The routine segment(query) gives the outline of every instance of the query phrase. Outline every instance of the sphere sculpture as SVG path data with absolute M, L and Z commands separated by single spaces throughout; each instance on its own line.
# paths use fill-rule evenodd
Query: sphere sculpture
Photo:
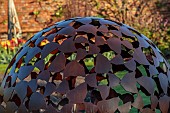
M 169 112 L 170 94 L 170 76 L 169 65 L 157 47 L 146 37 L 127 25 L 113 21 L 94 17 L 87 17 L 85 18 L 73 18 L 59 22 L 39 32 L 26 42 L 24 46 L 18 51 L 7 68 L 7 70 L 1 85 L 1 101 L 0 112 L 7 112 L 11 113 L 15 112 L 22 113 L 34 112 L 51 113 L 99 113 L 111 113 L 118 112 L 122 113 L 135 112 L 151 113 L 160 112 L 165 113 Z

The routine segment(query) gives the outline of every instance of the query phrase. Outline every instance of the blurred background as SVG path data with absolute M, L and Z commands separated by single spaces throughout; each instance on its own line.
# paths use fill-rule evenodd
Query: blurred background
M 113 20 L 117 21 L 122 22 L 134 28 L 152 40 L 159 48 L 164 54 L 167 59 L 170 59 L 170 0 L 0 0 L 0 76 L 5 72 L 5 69 L 14 55 L 20 47 L 24 44 L 26 40 L 30 38 L 37 32 L 59 21 L 67 19 L 73 17 L 77 17 L 94 16 Z

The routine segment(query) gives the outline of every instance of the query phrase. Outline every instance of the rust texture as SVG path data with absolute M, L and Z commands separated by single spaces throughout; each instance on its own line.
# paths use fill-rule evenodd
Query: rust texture
M 146 37 L 134 29 L 124 24 L 113 21 L 100 18 L 90 17 L 84 18 L 73 18 L 59 22 L 39 32 L 27 41 L 14 57 L 8 67 L 1 85 L 0 94 L 0 113 L 6 112 L 11 113 L 17 112 L 20 113 L 40 112 L 45 113 L 102 113 L 115 113 L 113 112 L 127 113 L 132 111 L 146 113 L 152 113 L 157 112 L 168 113 L 169 111 L 170 95 L 170 76 L 169 65 L 158 48 Z

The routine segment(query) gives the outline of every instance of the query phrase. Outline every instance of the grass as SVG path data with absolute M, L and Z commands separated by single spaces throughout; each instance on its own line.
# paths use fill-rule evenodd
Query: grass
M 3 75 L 8 65 L 9 64 L 0 64 L 0 75 Z

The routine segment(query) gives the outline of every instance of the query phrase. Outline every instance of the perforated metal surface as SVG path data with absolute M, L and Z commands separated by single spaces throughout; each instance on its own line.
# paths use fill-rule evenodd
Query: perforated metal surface
M 99 18 L 88 17 L 86 18 L 73 18 L 57 23 L 52 26 L 41 31 L 34 35 L 18 52 L 14 57 L 7 69 L 7 71 L 1 85 L 0 108 L 0 112 L 7 112 L 11 113 L 16 111 L 20 113 L 34 112 L 57 113 L 59 112 L 64 113 L 78 112 L 87 113 L 113 113 L 117 111 L 123 113 L 134 112 L 152 113 L 161 111 L 163 113 L 168 113 L 170 98 L 170 89 L 169 85 L 170 81 L 170 76 L 169 65 L 162 55 L 158 48 L 146 37 L 127 25 L 112 21 Z

